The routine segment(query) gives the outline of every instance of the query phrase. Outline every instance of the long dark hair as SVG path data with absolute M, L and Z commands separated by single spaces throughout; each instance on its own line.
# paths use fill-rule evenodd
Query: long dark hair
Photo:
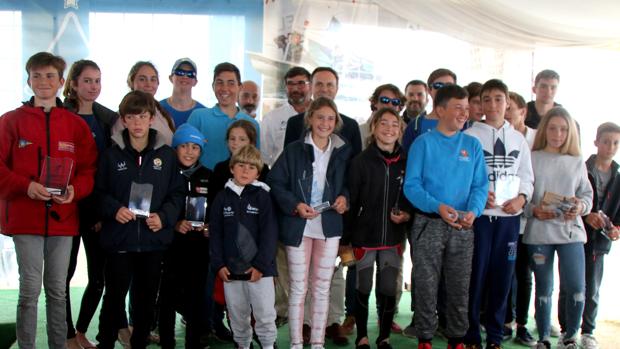
M 94 69 L 100 71 L 99 67 L 94 61 L 82 59 L 74 62 L 70 68 L 65 84 L 63 91 L 63 95 L 65 98 L 65 104 L 72 110 L 76 112 L 79 111 L 80 105 L 79 99 L 76 92 L 71 85 L 75 82 L 77 86 L 79 76 L 81 75 L 85 68 L 89 67 Z

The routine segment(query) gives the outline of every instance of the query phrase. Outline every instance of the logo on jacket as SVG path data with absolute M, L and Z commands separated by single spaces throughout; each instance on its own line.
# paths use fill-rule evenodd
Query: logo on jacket
M 24 148 L 29 145 L 33 144 L 33 143 L 24 139 L 20 139 L 18 142 L 18 148 Z
M 514 150 L 506 155 L 506 149 L 504 144 L 499 137 L 494 145 L 493 154 L 492 154 L 484 150 L 485 162 L 489 167 L 497 169 L 506 169 L 512 167 L 517 161 L 519 157 L 520 151 Z
M 228 206 L 223 208 L 223 216 L 226 217 L 233 217 L 235 213 L 233 211 L 231 206 Z
M 73 142 L 58 141 L 58 150 L 61 151 L 69 152 L 74 153 L 75 151 L 75 146 Z
M 463 150 L 460 150 L 458 159 L 459 161 L 468 162 L 470 161 L 470 159 L 468 151 L 465 149 L 461 149 Z
M 160 171 L 162 168 L 163 161 L 159 158 L 155 158 L 153 161 L 153 169 L 156 170 Z
M 117 170 L 118 172 L 122 171 L 126 171 L 127 169 L 127 165 L 125 161 L 123 161 L 118 163 L 117 164 Z
M 259 209 L 248 204 L 246 208 L 246 213 L 251 214 L 255 214 L 255 215 L 259 214 Z

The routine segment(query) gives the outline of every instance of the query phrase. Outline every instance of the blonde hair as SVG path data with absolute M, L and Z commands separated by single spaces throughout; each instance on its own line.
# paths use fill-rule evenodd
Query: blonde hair
M 334 111 L 336 115 L 336 124 L 334 130 L 336 132 L 340 130 L 343 124 L 343 121 L 339 113 L 336 105 L 334 101 L 326 97 L 320 97 L 313 100 L 306 111 L 304 117 L 304 124 L 307 130 L 310 128 L 310 119 L 317 110 L 323 107 L 328 107 Z
M 559 150 L 560 154 L 565 154 L 573 156 L 581 156 L 581 151 L 579 143 L 579 136 L 575 122 L 566 109 L 559 107 L 554 107 L 545 114 L 540 123 L 536 135 L 532 149 L 532 151 L 543 150 L 547 147 L 547 140 L 546 131 L 551 119 L 555 117 L 559 117 L 565 120 L 568 126 L 568 131 L 566 140 Z
M 385 107 L 378 110 L 373 113 L 370 120 L 368 124 L 369 130 L 369 135 L 366 140 L 367 146 L 376 141 L 374 136 L 374 132 L 381 119 L 383 115 L 388 114 L 393 115 L 398 120 L 400 132 L 399 141 L 402 137 L 404 132 L 405 125 L 404 121 L 396 111 L 389 107 Z
M 261 153 L 254 145 L 248 144 L 239 149 L 239 150 L 236 154 L 232 155 L 229 165 L 231 169 L 238 163 L 248 164 L 256 166 L 259 174 L 263 168 L 264 163 L 261 157 Z

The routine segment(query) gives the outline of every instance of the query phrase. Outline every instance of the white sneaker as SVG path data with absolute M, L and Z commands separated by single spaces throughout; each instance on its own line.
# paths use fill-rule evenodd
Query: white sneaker
M 589 334 L 582 334 L 581 337 L 581 346 L 585 349 L 597 349 L 599 348 L 598 343 L 596 339 L 593 335 Z
M 561 334 L 561 332 L 558 326 L 552 324 L 550 327 L 550 336 L 556 338 L 560 336 Z

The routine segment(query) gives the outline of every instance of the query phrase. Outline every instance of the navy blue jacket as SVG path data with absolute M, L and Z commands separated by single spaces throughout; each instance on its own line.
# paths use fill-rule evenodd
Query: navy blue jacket
M 271 193 L 278 208 L 278 218 L 280 225 L 280 241 L 287 246 L 300 246 L 306 221 L 297 214 L 296 207 L 300 202 L 310 203 L 314 156 L 313 146 L 305 143 L 303 138 L 285 147 L 283 152 L 273 166 L 268 176 L 267 181 L 271 188 Z M 332 205 L 338 196 L 343 195 L 349 200 L 349 195 L 345 183 L 347 168 L 351 153 L 351 146 L 338 136 L 334 134 L 331 137 L 333 150 L 328 163 L 326 177 L 327 181 L 323 195 L 323 201 L 329 201 Z M 342 235 L 343 229 L 343 217 L 334 210 L 330 209 L 321 213 L 323 233 L 326 237 L 338 237 Z
M 277 276 L 275 261 L 278 236 L 276 218 L 270 195 L 265 189 L 254 185 L 246 185 L 240 196 L 228 187 L 218 193 L 212 205 L 209 225 L 210 241 L 211 263 L 213 270 L 218 271 L 225 266 L 231 269 L 231 265 L 236 263 L 240 256 L 237 240 L 240 225 L 244 226 L 252 237 L 257 248 L 257 252 L 250 264 L 265 276 Z
M 124 251 L 133 252 L 166 250 L 173 237 L 173 229 L 179 217 L 185 196 L 185 182 L 178 168 L 176 154 L 172 148 L 164 143 L 155 130 L 151 129 L 149 135 L 149 141 L 147 147 L 140 153 L 133 149 L 129 142 L 127 129 L 113 136 L 114 145 L 102 154 L 96 178 L 96 191 L 100 198 L 100 208 L 103 219 L 101 238 L 102 247 L 109 252 L 120 252 Z M 128 207 L 129 198 L 132 182 L 153 184 L 153 189 L 150 212 L 159 214 L 162 224 L 162 229 L 156 232 L 151 231 L 146 224 L 144 219 L 139 218 L 124 224 L 119 223 L 115 218 L 117 211 L 122 207 Z M 138 159 L 141 155 L 141 167 Z
M 593 189 L 593 204 L 591 212 L 597 212 L 601 210 L 609 217 L 612 223 L 617 226 L 620 225 L 620 165 L 614 161 L 611 166 L 611 177 L 609 182 L 604 191 L 605 195 L 602 201 L 602 206 L 599 207 L 599 201 L 596 181 L 592 173 L 595 165 L 596 156 L 592 155 L 586 162 L 586 166 L 588 171 L 588 177 Z M 603 236 L 600 231 L 593 228 L 589 225 L 585 224 L 587 236 L 587 245 L 586 251 L 592 251 L 593 255 L 608 254 L 612 245 L 611 241 Z

